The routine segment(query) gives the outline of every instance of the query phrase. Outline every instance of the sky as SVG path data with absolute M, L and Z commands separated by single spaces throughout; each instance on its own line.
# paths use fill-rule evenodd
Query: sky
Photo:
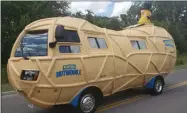
M 124 2 L 110 2 L 104 1 L 100 2 L 86 1 L 80 1 L 82 2 L 78 1 L 80 2 L 71 2 L 70 7 L 71 12 L 76 13 L 74 12 L 81 11 L 84 13 L 85 13 L 85 10 L 88 9 L 95 13 L 96 15 L 105 16 L 111 17 L 112 16 L 119 16 L 121 14 L 126 12 L 130 7 L 132 3 L 133 2 L 128 1 Z

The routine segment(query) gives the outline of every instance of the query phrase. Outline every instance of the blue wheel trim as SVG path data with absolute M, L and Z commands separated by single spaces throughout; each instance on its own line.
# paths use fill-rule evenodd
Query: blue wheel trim
M 154 77 L 146 83 L 145 87 L 148 88 L 153 88 L 154 87 L 154 83 L 156 78 L 156 76 Z
M 78 101 L 81 94 L 83 90 L 81 90 L 73 99 L 73 100 L 69 103 L 75 107 L 79 106 L 78 105 Z
M 79 98 L 83 90 L 81 90 L 73 99 L 73 100 L 69 103 L 75 107 L 77 107 Z M 150 82 L 146 83 L 145 87 L 148 88 L 153 88 L 154 87 L 154 83 L 156 78 L 156 76 L 154 77 L 150 80 L 148 81 Z

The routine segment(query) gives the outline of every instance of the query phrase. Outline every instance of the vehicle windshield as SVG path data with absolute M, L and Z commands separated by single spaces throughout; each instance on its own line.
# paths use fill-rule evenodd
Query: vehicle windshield
M 20 42 L 19 46 L 16 50 L 15 55 L 15 57 L 21 57 L 36 56 L 47 56 L 47 48 L 48 32 L 47 30 L 43 30 L 41 31 L 33 31 L 29 32 L 24 36 Z

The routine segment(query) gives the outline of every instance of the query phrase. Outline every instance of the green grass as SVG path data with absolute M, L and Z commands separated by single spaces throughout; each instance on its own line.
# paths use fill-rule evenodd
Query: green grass
M 1 86 L 1 90 L 2 92 L 6 91 L 10 91 L 14 89 L 9 85 L 7 75 L 6 65 L 1 65 L 1 81 L 2 85 Z M 177 56 L 177 59 L 176 64 L 174 69 L 176 70 L 181 69 L 187 68 L 187 53 L 183 53 L 183 54 Z

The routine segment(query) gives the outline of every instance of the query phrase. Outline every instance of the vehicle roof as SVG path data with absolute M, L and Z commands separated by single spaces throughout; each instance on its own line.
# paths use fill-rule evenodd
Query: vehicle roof
M 79 18 L 71 17 L 67 16 L 65 17 L 57 17 L 41 19 L 33 22 L 26 26 L 25 29 L 30 29 L 35 28 L 40 26 L 42 28 L 41 26 L 46 26 L 50 27 L 50 25 L 62 25 L 69 28 L 85 31 L 92 32 L 101 33 L 105 33 L 115 35 L 135 36 L 154 36 L 165 37 L 172 38 L 171 36 L 164 28 L 156 26 L 153 24 L 152 23 L 143 25 L 134 25 L 130 26 L 118 31 L 113 30 L 99 27 L 83 19 Z

